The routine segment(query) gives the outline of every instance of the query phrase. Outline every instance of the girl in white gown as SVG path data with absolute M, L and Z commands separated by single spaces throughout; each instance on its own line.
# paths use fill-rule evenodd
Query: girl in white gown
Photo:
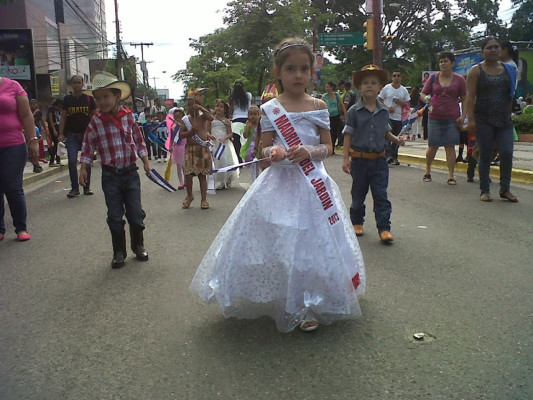
M 216 137 L 213 148 L 215 152 L 220 144 L 225 145 L 225 149 L 221 155 L 220 159 L 214 158 L 215 169 L 217 169 L 237 164 L 238 160 L 231 138 L 233 137 L 233 133 L 231 129 L 231 121 L 227 118 L 227 114 L 229 111 L 229 105 L 223 100 L 218 99 L 215 103 L 215 119 L 210 122 L 210 131 L 212 135 Z M 218 173 L 215 177 L 217 189 L 223 189 L 226 187 L 231 187 L 232 183 L 239 177 L 239 170 L 234 171 Z
M 275 71 L 282 94 L 263 106 L 264 114 L 261 120 L 263 153 L 272 160 L 272 166 L 263 171 L 248 190 L 222 228 L 204 257 L 191 283 L 191 290 L 207 302 L 216 302 L 225 317 L 252 318 L 267 315 L 275 319 L 278 331 L 289 332 L 297 326 L 306 331 L 317 329 L 318 323 L 328 324 L 336 320 L 354 318 L 361 314 L 357 297 L 365 289 L 365 273 L 362 255 L 347 212 L 337 186 L 324 170 L 322 162 L 332 151 L 329 129 L 329 115 L 324 102 L 315 99 L 304 92 L 311 78 L 314 56 L 309 46 L 302 39 L 285 39 L 275 52 Z M 275 107 L 274 114 L 284 107 L 298 134 L 302 145 L 290 146 L 278 135 L 272 122 L 265 113 L 269 104 Z M 330 191 L 332 204 L 336 207 L 337 233 L 333 234 L 332 220 L 327 218 L 324 205 L 317 186 L 307 178 L 311 159 L 314 168 L 321 171 Z M 300 165 L 308 165 L 305 171 Z

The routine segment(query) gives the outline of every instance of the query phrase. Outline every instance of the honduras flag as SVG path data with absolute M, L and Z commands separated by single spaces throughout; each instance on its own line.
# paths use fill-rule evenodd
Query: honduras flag
M 220 160 L 223 153 L 224 153 L 226 146 L 225 144 L 221 143 L 220 142 L 215 152 L 214 153 L 214 157 L 218 160 Z

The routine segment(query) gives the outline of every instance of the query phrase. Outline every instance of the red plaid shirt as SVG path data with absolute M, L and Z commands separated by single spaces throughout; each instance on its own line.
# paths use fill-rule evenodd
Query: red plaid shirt
M 119 107 L 118 113 L 114 116 L 107 114 L 100 113 L 92 117 L 86 130 L 83 141 L 81 158 L 80 156 L 80 162 L 87 164 L 92 164 L 94 151 L 98 151 L 102 165 L 118 168 L 124 168 L 135 163 L 137 159 L 137 152 L 139 157 L 147 156 L 147 149 L 143 137 L 131 111 L 124 107 Z

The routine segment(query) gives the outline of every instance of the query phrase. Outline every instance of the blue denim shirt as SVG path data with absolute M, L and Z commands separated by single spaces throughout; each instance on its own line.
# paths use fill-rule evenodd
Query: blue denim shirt
M 348 110 L 347 117 L 343 133 L 351 136 L 350 147 L 355 150 L 366 152 L 381 152 L 385 150 L 386 143 L 385 134 L 392 129 L 389 124 L 389 112 L 387 107 L 382 103 L 376 99 L 377 107 L 374 112 L 370 112 L 365 106 L 362 98 Z

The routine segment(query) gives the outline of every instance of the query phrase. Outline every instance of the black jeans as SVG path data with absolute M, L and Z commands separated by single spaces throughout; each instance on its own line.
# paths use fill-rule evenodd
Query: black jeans
M 334 149 L 338 136 L 341 134 L 342 124 L 342 123 L 340 115 L 336 115 L 338 116 L 330 116 L 330 130 L 332 145 Z
M 125 222 L 123 218 L 125 214 L 130 226 L 138 230 L 144 230 L 145 226 L 143 221 L 146 215 L 141 205 L 141 200 L 140 179 L 137 170 L 122 174 L 115 173 L 102 169 L 102 187 L 105 197 L 106 204 L 108 209 L 107 216 L 107 223 L 112 233 L 123 233 Z

